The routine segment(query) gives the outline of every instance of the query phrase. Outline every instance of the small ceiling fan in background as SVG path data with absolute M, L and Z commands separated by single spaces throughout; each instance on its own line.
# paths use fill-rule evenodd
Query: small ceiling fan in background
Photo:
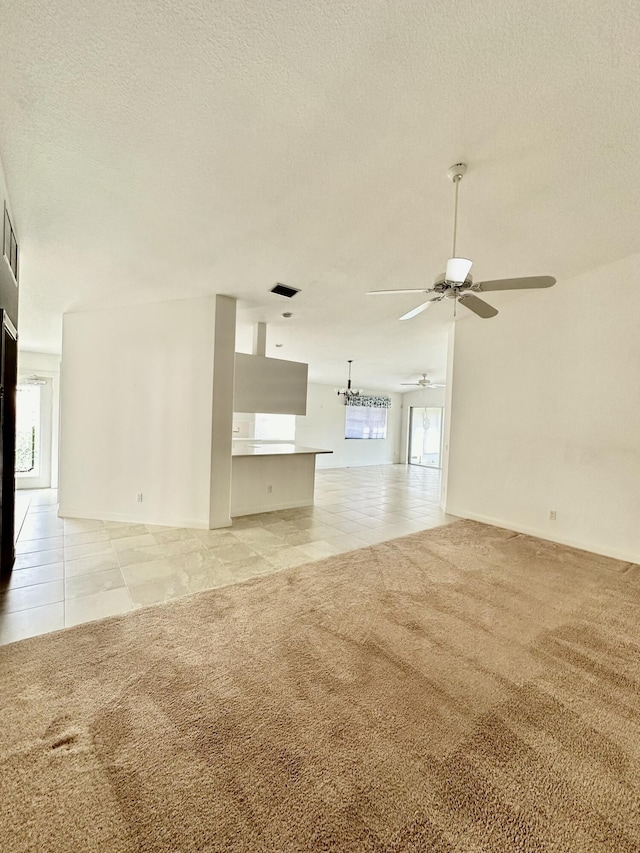
M 426 373 L 423 373 L 420 379 L 416 382 L 408 383 L 409 382 L 400 383 L 401 385 L 406 386 L 412 386 L 424 388 L 442 388 L 446 386 L 444 384 L 436 383 L 432 383 L 427 377 Z
M 478 297 L 474 293 L 496 291 L 546 288 L 555 284 L 556 279 L 550 276 L 539 276 L 487 281 L 474 283 L 470 273 L 473 261 L 456 256 L 457 216 L 458 206 L 458 190 L 459 184 L 466 171 L 466 165 L 461 162 L 451 167 L 447 173 L 455 188 L 454 219 L 452 257 L 448 260 L 445 273 L 438 276 L 430 289 L 418 288 L 369 291 L 367 295 L 383 295 L 403 293 L 435 293 L 436 295 L 402 315 L 399 320 L 407 320 L 413 318 L 428 308 L 434 303 L 447 299 L 452 299 L 463 305 L 481 318 L 491 318 L 498 314 L 497 309 Z

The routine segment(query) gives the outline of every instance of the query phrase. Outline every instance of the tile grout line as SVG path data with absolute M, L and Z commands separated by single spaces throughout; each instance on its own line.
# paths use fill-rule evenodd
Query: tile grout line
M 451 521 L 440 509 L 436 480 L 431 476 L 422 476 L 422 472 L 408 470 L 403 466 L 399 471 L 380 469 L 373 485 L 372 472 L 339 471 L 325 476 L 320 471 L 317 478 L 318 500 L 301 514 L 273 513 L 274 522 L 296 527 L 291 533 L 309 533 L 316 527 L 333 528 L 334 535 L 298 544 L 290 542 L 286 530 L 276 533 L 265 525 L 267 518 L 228 531 L 235 544 L 243 544 L 247 549 L 246 560 L 258 559 L 272 566 L 275 572 L 285 567 L 275 564 L 270 557 L 256 551 L 251 542 L 234 535 L 238 531 L 254 527 L 277 536 L 283 548 L 321 550 L 324 539 L 341 538 L 346 546 L 364 532 L 374 534 L 373 527 L 353 532 L 342 531 L 333 524 L 358 523 L 357 519 L 369 516 L 375 527 L 381 526 L 380 535 L 395 538 L 408 534 L 388 529 L 405 525 L 418 525 L 418 532 Z M 66 559 L 70 548 L 66 537 L 89 532 L 81 528 L 74 531 L 52 527 L 51 513 L 56 513 L 56 505 L 44 500 L 34 504 L 31 495 L 17 539 L 23 535 L 28 525 L 30 539 L 21 539 L 22 542 L 41 540 L 38 548 L 24 553 L 34 555 L 40 551 L 55 550 L 46 544 L 47 539 L 62 539 L 63 612 L 65 624 L 67 617 L 67 601 L 66 590 L 69 564 L 91 559 L 91 554 Z M 135 607 L 131 594 L 132 584 L 125 579 L 119 550 L 115 549 L 114 540 L 109 537 L 108 559 L 113 555 L 131 606 Z M 189 541 L 199 541 L 204 553 L 215 555 L 217 542 L 203 541 L 190 530 Z M 193 581 L 188 573 L 181 576 L 176 568 L 176 573 L 189 594 L 194 594 Z M 235 565 L 241 572 L 244 557 L 236 561 L 224 562 L 232 573 Z M 182 541 L 183 536 L 159 543 L 153 535 L 156 545 L 160 546 Z M 304 563 L 327 558 L 322 556 L 312 556 L 304 552 Z M 294 522 L 307 518 L 315 522 L 299 528 Z M 395 519 L 376 521 L 376 515 L 396 515 Z M 346 517 L 343 513 L 356 513 L 356 520 Z M 39 566 L 28 566 L 24 568 L 45 568 L 52 562 Z M 356 547 L 369 547 L 370 543 L 364 542 Z M 78 542 L 77 546 L 97 544 Z M 33 611 L 47 605 L 38 605 Z M 44 532 L 37 535 L 38 527 Z M 164 559 L 160 554 L 155 559 Z

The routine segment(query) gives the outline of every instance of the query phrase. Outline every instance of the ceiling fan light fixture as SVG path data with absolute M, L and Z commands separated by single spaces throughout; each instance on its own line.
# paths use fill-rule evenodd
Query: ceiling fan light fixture
M 446 282 L 460 283 L 464 283 L 466 280 L 472 266 L 472 260 L 455 257 L 448 260 L 447 263 L 445 275 Z

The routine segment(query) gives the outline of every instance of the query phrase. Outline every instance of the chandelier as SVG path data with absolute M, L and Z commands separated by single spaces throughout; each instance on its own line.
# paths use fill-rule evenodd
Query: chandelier
M 351 371 L 352 359 L 348 360 L 349 367 L 348 370 L 348 380 L 346 388 L 340 388 L 334 389 L 339 396 L 344 396 L 345 400 L 360 397 L 364 393 L 362 389 L 356 389 L 352 388 Z

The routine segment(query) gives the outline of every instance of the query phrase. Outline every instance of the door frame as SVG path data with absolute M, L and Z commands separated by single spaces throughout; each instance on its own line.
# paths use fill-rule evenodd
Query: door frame
M 418 467 L 422 467 L 434 470 L 442 471 L 442 467 L 444 447 L 444 424 L 445 410 L 444 406 L 427 406 L 429 405 L 416 406 L 410 405 L 409 410 L 408 427 L 409 425 L 407 448 L 407 464 L 414 465 Z M 436 466 L 432 465 L 428 465 L 411 461 L 411 456 L 413 432 L 413 423 L 414 409 L 429 409 L 429 408 L 441 410 L 441 416 L 440 420 L 441 424 L 440 435 L 439 460 L 440 464 Z
M 32 377 L 38 380 L 37 384 L 41 389 L 40 424 L 40 473 L 37 477 L 19 476 L 16 472 L 16 489 L 22 490 L 51 488 L 52 480 L 52 451 L 53 429 L 53 377 L 44 372 L 24 369 L 19 369 L 16 387 L 16 405 L 19 398 L 17 388 L 22 384 L 26 384 L 23 379 Z

